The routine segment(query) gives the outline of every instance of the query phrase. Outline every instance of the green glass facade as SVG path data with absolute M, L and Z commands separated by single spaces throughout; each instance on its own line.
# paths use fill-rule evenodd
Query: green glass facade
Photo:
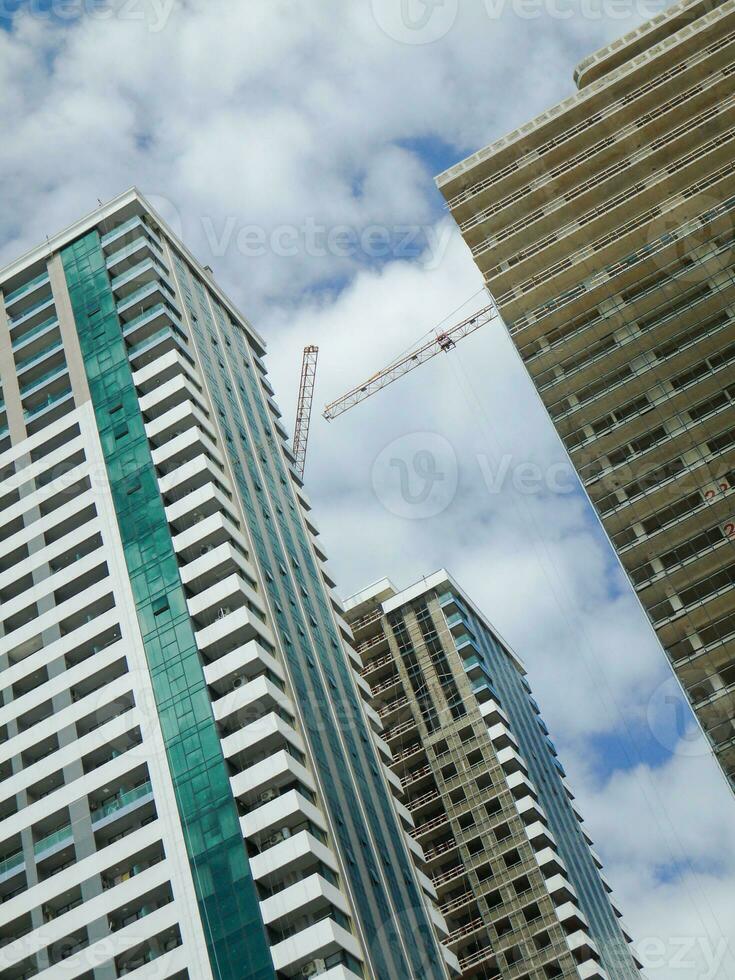
M 213 975 L 218 980 L 265 980 L 275 975 L 220 742 L 215 723 L 158 484 L 98 232 L 93 231 L 62 250 L 62 259 L 122 541 L 195 888 Z
M 342 859 L 349 890 L 362 926 L 362 939 L 376 975 L 381 980 L 437 980 L 447 975 L 383 774 L 342 643 L 331 614 L 328 594 L 303 522 L 281 446 L 283 438 L 268 407 L 261 371 L 245 333 L 179 255 L 172 255 L 177 286 L 184 302 L 219 427 L 224 437 L 236 487 L 308 739 L 316 771 Z

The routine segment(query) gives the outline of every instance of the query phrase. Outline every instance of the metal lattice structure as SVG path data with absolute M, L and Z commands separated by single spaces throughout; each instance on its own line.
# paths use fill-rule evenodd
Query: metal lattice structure
M 318 355 L 318 347 L 311 345 L 304 348 L 293 444 L 293 451 L 296 461 L 295 466 L 299 476 L 303 479 L 309 433 Z
M 389 385 L 439 353 L 452 350 L 457 342 L 498 317 L 499 315 L 495 303 L 491 304 L 447 330 L 438 333 L 426 343 L 401 357 L 365 381 L 325 407 L 323 414 L 326 419 L 331 421 L 348 410 Z

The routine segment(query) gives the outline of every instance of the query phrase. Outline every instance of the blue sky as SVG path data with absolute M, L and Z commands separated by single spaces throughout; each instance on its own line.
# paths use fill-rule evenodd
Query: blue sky
M 575 61 L 661 8 L 641 0 L 610 0 L 609 6 L 544 0 L 532 16 L 519 0 L 447 0 L 423 28 L 405 28 L 396 0 L 320 0 L 319 5 L 280 0 L 99 0 L 56 0 L 56 18 L 28 3 L 0 35 L 0 177 L 4 191 L 0 222 L 0 263 L 9 260 L 129 186 L 138 185 L 266 337 L 277 399 L 291 425 L 303 346 L 320 344 L 317 405 L 326 403 L 410 346 L 450 314 L 459 319 L 483 305 L 482 281 L 434 186 L 433 175 L 571 93 Z M 448 568 L 528 664 L 529 677 L 650 978 L 716 980 L 735 976 L 732 888 L 735 884 L 734 803 L 694 726 L 649 626 L 579 488 L 574 485 L 562 448 L 501 325 L 488 326 L 340 419 L 328 424 L 315 412 L 306 482 L 339 590 L 345 595 L 384 575 L 403 586 L 442 565 Z M 414 505 L 401 494 L 400 468 L 413 491 L 423 486 L 416 453 L 430 454 L 441 477 L 429 508 Z

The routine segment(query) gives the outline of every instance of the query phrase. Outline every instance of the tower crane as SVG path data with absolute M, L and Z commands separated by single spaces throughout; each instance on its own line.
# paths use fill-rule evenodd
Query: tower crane
M 310 425 L 318 354 L 319 347 L 310 345 L 304 348 L 293 443 L 293 453 L 296 461 L 294 465 L 299 475 L 303 480 Z
M 489 305 L 448 329 L 437 333 L 427 342 L 395 360 L 362 383 L 326 406 L 322 415 L 330 422 L 348 410 L 389 385 L 439 353 L 452 351 L 458 341 L 500 316 L 494 301 Z

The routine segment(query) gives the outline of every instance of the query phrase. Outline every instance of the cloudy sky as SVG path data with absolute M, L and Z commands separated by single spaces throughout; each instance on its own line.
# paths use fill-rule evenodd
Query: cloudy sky
M 57 0 L 0 0 L 0 264 L 133 184 L 141 188 L 267 338 L 278 399 L 291 426 L 302 347 L 319 344 L 318 406 L 339 395 L 443 322 L 450 323 L 483 304 L 482 282 L 432 183 L 436 173 L 572 92 L 572 68 L 580 58 L 661 9 L 653 0 Z M 402 587 L 442 565 L 450 569 L 522 657 L 649 976 L 658 980 L 723 980 L 734 976 L 735 805 L 692 721 L 659 647 L 566 463 L 566 458 L 502 327 L 491 325 L 333 423 L 315 417 L 306 478 L 334 575 L 345 595 L 386 574 Z

